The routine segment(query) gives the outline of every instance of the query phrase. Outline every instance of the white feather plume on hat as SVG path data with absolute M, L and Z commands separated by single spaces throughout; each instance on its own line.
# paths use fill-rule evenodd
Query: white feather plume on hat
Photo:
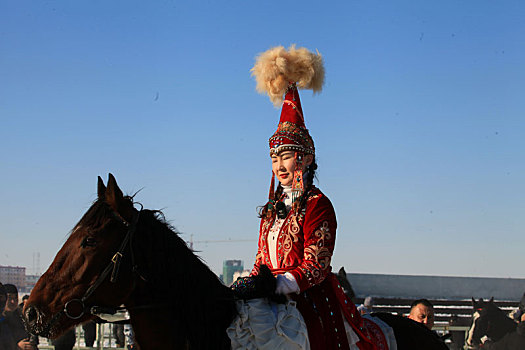
M 287 51 L 282 45 L 272 48 L 262 53 L 257 57 L 256 62 L 251 71 L 257 82 L 256 88 L 259 93 L 266 93 L 276 107 L 280 107 L 283 101 L 283 95 L 285 94 L 290 83 L 296 83 L 298 88 L 303 89 L 312 89 L 314 93 L 320 92 L 324 83 L 324 69 L 322 55 L 317 51 L 314 53 L 305 48 L 297 48 L 292 44 Z

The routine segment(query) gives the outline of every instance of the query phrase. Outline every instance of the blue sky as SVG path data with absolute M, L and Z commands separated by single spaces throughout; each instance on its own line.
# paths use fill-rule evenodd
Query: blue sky
M 40 252 L 40 271 L 45 270 L 74 225 L 96 197 L 96 177 L 113 173 L 126 193 L 142 190 L 136 198 L 149 208 L 160 209 L 188 240 L 207 241 L 230 239 L 254 241 L 196 243 L 194 247 L 215 272 L 220 273 L 223 259 L 242 259 L 249 267 L 255 258 L 258 223 L 255 208 L 265 202 L 270 179 L 267 139 L 276 128 L 279 114 L 267 97 L 257 94 L 249 71 L 257 54 L 273 46 L 293 44 L 319 50 L 325 59 L 326 83 L 321 95 L 305 91 L 301 95 L 307 125 L 317 145 L 319 187 L 332 199 L 339 220 L 333 267 L 345 266 L 348 272 L 511 277 L 524 278 L 525 214 L 524 103 L 525 59 L 525 4 L 518 1 L 395 1 L 386 3 L 378 1 L 284 2 L 214 1 L 74 1 L 1 1 L 0 6 L 0 143 L 1 149 L 0 264 L 33 267 L 33 254 Z

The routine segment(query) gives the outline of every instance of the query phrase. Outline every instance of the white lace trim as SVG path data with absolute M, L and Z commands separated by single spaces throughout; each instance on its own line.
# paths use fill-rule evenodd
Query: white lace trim
M 285 219 L 278 219 L 276 218 L 268 234 L 268 252 L 273 269 L 278 267 L 277 254 L 277 243 L 280 230 L 283 224 Z
M 275 293 L 278 294 L 287 294 L 294 293 L 299 294 L 300 290 L 300 288 L 295 278 L 291 273 L 287 272 L 284 274 L 280 274 L 276 276 L 277 280 Z
M 277 243 L 280 231 L 285 219 L 276 218 L 268 234 L 268 252 L 273 269 L 274 268 L 278 268 L 277 253 Z M 287 210 L 290 210 L 292 202 L 291 194 L 291 190 L 292 190 L 291 186 L 283 186 L 283 191 L 285 195 L 284 202 L 286 206 Z
M 358 346 L 356 344 L 360 341 L 359 337 L 354 331 L 345 318 L 344 320 L 344 324 L 345 330 L 347 337 L 350 350 L 359 350 Z
M 306 325 L 302 316 L 296 307 L 294 301 L 289 301 L 285 304 L 277 304 L 268 302 L 267 299 L 253 299 L 246 301 L 237 301 L 237 307 L 239 314 L 228 328 L 227 333 L 231 341 L 231 346 L 232 350 L 275 350 L 279 349 L 290 350 L 308 350 L 310 347 Z

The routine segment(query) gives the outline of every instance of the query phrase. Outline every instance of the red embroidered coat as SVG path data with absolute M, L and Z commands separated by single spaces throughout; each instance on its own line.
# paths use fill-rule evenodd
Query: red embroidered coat
M 274 274 L 292 273 L 300 288 L 300 294 L 291 294 L 307 325 L 312 350 L 323 349 L 349 349 L 343 321 L 344 316 L 361 340 L 357 344 L 360 349 L 387 349 L 386 344 L 373 345 L 369 338 L 376 336 L 378 326 L 370 325 L 368 320 L 362 318 L 353 303 L 345 295 L 336 278 L 331 272 L 331 259 L 334 248 L 337 223 L 334 209 L 329 199 L 318 189 L 314 187 L 309 193 L 305 208 L 297 215 L 291 210 L 281 227 L 277 240 L 277 246 L 276 250 L 278 266 L 273 266 L 268 251 L 268 238 L 270 230 L 275 220 L 275 215 L 269 218 L 265 217 L 261 220 L 258 249 L 252 275 L 258 274 L 260 264 L 266 264 Z

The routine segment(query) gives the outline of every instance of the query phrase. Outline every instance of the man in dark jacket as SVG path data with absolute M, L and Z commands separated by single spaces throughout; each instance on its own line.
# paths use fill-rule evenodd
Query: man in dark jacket
M 4 287 L 0 282 L 0 349 L 5 350 L 16 350 L 18 347 L 10 328 L 3 314 L 7 299 L 7 294 Z
M 18 290 L 16 286 L 12 284 L 5 284 L 4 286 L 7 293 L 7 301 L 4 312 L 5 319 L 8 324 L 17 343 L 18 349 L 33 350 L 37 349 L 35 342 L 31 340 L 31 335 L 27 332 L 23 323 L 21 311 L 18 306 Z

